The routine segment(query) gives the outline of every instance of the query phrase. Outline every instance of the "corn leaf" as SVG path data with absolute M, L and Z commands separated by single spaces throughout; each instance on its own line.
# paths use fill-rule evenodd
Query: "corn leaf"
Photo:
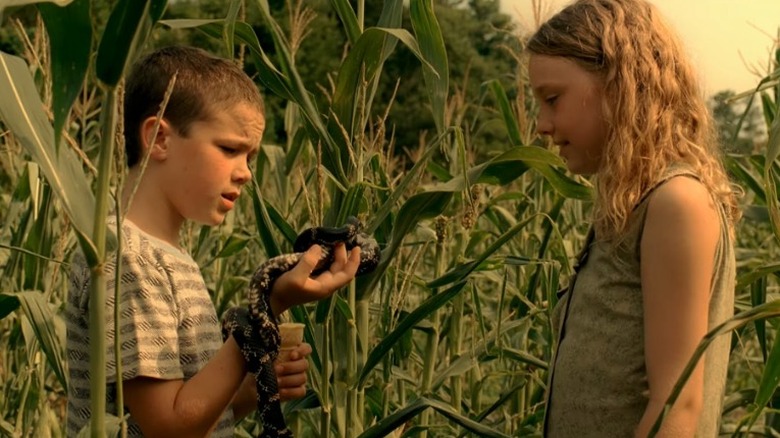
M 474 260 L 458 265 L 438 278 L 433 280 L 425 285 L 430 288 L 436 288 L 458 281 L 462 281 L 472 272 L 509 241 L 519 232 L 529 224 L 533 222 L 536 218 L 532 216 L 520 222 L 505 232 L 482 253 Z
M 752 426 L 759 417 L 764 408 L 771 400 L 780 382 L 780 342 L 776 339 L 767 359 L 758 389 L 755 396 L 754 403 L 755 409 L 750 417 L 749 425 Z
M 259 188 L 253 179 L 253 186 L 250 192 L 252 196 L 258 234 L 262 243 L 268 258 L 276 257 L 282 253 L 280 247 L 272 233 L 272 223 L 267 206 L 263 199 Z
M 388 436 L 397 429 L 402 427 L 408 422 L 426 409 L 431 408 L 451 421 L 472 432 L 481 437 L 494 437 L 499 438 L 508 436 L 487 426 L 481 424 L 456 412 L 451 406 L 440 401 L 422 397 L 415 400 L 404 407 L 384 418 L 376 424 L 362 433 L 359 438 L 376 438 Z
M 489 161 L 472 168 L 467 172 L 466 177 L 459 176 L 437 187 L 441 190 L 462 191 L 466 186 L 465 181 L 495 185 L 505 185 L 517 179 L 529 169 L 534 169 L 544 177 L 558 193 L 567 198 L 586 200 L 592 200 L 592 188 L 568 177 L 559 170 L 564 165 L 559 156 L 545 149 L 533 146 L 522 146 L 512 148 Z
M 234 43 L 236 23 L 242 0 L 231 0 L 225 20 L 223 30 L 223 37 L 225 44 L 226 53 L 229 59 L 232 59 L 234 54 Z
M 61 385 L 67 390 L 67 374 L 65 370 L 64 347 L 61 342 L 65 337 L 63 330 L 65 324 L 57 324 L 56 318 L 49 305 L 45 296 L 40 291 L 25 291 L 13 295 L 18 299 L 23 313 L 29 320 L 36 337 L 44 352 L 48 362 Z
M 11 294 L 0 294 L 0 320 L 1 320 L 11 313 L 15 311 L 20 305 L 19 299 L 15 295 Z
M 95 199 L 77 156 L 70 149 L 62 148 L 58 151 L 55 145 L 53 128 L 43 110 L 43 106 L 27 67 L 22 59 L 0 52 L 0 117 L 42 170 L 47 180 L 59 199 L 78 233 L 87 258 L 91 260 L 96 259 L 96 250 L 90 239 L 85 236 L 92 236 L 94 219 L 92 213 L 95 209 Z
M 51 67 L 53 127 L 55 136 L 55 146 L 59 147 L 62 130 L 68 118 L 70 110 L 83 85 L 89 66 L 92 38 L 92 25 L 90 19 L 90 0 L 76 0 L 63 7 L 48 3 L 37 5 L 49 36 Z
M 392 230 L 392 236 L 388 245 L 382 253 L 381 261 L 373 273 L 357 279 L 357 290 L 356 295 L 358 300 L 364 299 L 377 285 L 404 239 L 417 225 L 420 220 L 432 218 L 442 213 L 449 203 L 453 196 L 453 191 L 430 191 L 416 194 L 408 199 L 400 209 L 396 217 Z
M 452 362 L 445 368 L 438 372 L 431 385 L 431 391 L 436 392 L 450 377 L 463 374 L 477 364 L 479 359 L 492 352 L 501 336 L 505 335 L 528 324 L 525 319 L 517 319 L 506 322 L 502 321 L 500 325 L 494 330 L 482 341 L 476 344 L 465 353 Z M 543 361 L 531 359 L 530 355 L 526 355 L 525 362 L 543 369 L 547 369 L 547 365 Z
M 509 136 L 510 143 L 514 146 L 521 146 L 523 145 L 520 132 L 520 128 L 518 123 L 517 118 L 512 109 L 505 91 L 499 80 L 492 80 L 487 83 L 488 87 L 492 92 L 498 104 L 498 108 L 501 114 Z
M 412 0 L 410 6 L 411 22 L 421 50 L 423 59 L 427 62 L 423 63 L 423 75 L 438 134 L 445 130 L 445 109 L 448 92 L 449 74 L 447 55 L 442 34 L 434 12 L 432 0 Z
M 728 171 L 739 184 L 750 189 L 756 195 L 756 199 L 766 204 L 766 194 L 763 185 L 742 161 L 744 161 L 734 156 L 726 156 L 724 159 L 724 163 Z
M 767 146 L 766 160 L 764 166 L 764 170 L 766 194 L 767 203 L 773 231 L 776 239 L 780 242 L 780 204 L 778 204 L 778 190 L 777 175 L 775 166 L 775 162 L 780 154 L 780 117 L 775 117 L 770 128 Z
M 162 16 L 167 6 L 167 0 L 119 0 L 118 4 L 114 7 L 99 42 L 95 64 L 96 75 L 102 82 L 110 87 L 115 87 L 123 76 L 127 68 L 141 52 L 154 26 Z
M 331 4 L 336 12 L 344 27 L 344 29 L 350 44 L 354 45 L 360 36 L 361 34 L 360 26 L 357 19 L 356 13 L 348 0 L 330 0 Z
M 406 317 L 401 320 L 394 330 L 384 337 L 377 346 L 371 350 L 358 378 L 357 383 L 357 388 L 362 388 L 365 384 L 367 378 L 376 365 L 390 352 L 396 343 L 402 338 L 420 322 L 427 318 L 436 311 L 459 294 L 467 283 L 465 281 L 461 281 L 448 289 L 437 294 L 431 296 L 427 299 Z

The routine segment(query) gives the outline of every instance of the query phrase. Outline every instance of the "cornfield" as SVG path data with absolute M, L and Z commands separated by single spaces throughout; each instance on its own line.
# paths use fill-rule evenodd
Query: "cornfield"
M 245 300 L 248 280 L 262 260 L 290 251 L 297 231 L 313 225 L 342 223 L 348 215 L 358 216 L 382 245 L 382 261 L 376 272 L 355 282 L 328 300 L 292 309 L 286 317 L 306 324 L 306 339 L 313 347 L 307 397 L 284 405 L 296 436 L 344 437 L 418 436 L 540 436 L 544 409 L 543 398 L 552 342 L 550 315 L 558 290 L 572 272 L 572 259 L 587 233 L 592 189 L 589 181 L 567 175 L 564 164 L 535 134 L 533 106 L 522 61 L 513 75 L 514 88 L 508 91 L 497 79 L 484 85 L 485 96 L 465 96 L 451 90 L 447 53 L 432 0 L 385 0 L 378 22 L 365 23 L 364 1 L 330 0 L 348 41 L 329 90 L 302 82 L 295 50 L 306 29 L 282 26 L 265 0 L 230 0 L 223 19 L 163 19 L 167 0 L 117 0 L 103 28 L 96 28 L 89 0 L 37 4 L 36 32 L 16 26 L 25 49 L 21 57 L 0 51 L 0 213 L 0 436 L 63 437 L 67 389 L 64 312 L 70 255 L 80 247 L 94 269 L 92 302 L 105 300 L 105 281 L 100 268 L 117 246 L 114 232 L 103 225 L 124 179 L 120 118 L 122 80 L 127 66 L 148 48 L 154 35 L 169 32 L 199 32 L 222 46 L 224 53 L 252 66 L 263 91 L 286 101 L 283 125 L 285 143 L 264 142 L 254 167 L 253 187 L 219 228 L 189 225 L 181 240 L 201 267 L 218 313 Z M 737 229 L 738 280 L 735 316 L 702 340 L 689 370 L 715 336 L 731 336 L 732 357 L 721 431 L 726 436 L 780 436 L 780 342 L 776 342 L 780 312 L 778 289 L 780 225 L 777 190 L 780 183 L 780 51 L 777 47 L 771 70 L 753 90 L 735 97 L 742 103 L 760 102 L 768 138 L 756 141 L 754 151 L 724 156 L 734 183 L 742 188 L 744 217 Z M 423 73 L 427 101 L 436 127 L 404 161 L 396 153 L 386 114 L 393 101 L 379 102 L 376 93 L 386 59 L 401 46 L 413 53 Z M 506 130 L 505 149 L 485 154 L 474 140 L 472 121 L 465 119 L 465 105 L 481 105 Z M 117 416 L 96 414 L 84 436 L 116 436 L 122 419 Z M 102 412 L 104 354 L 92 354 L 93 412 Z M 242 20 L 245 8 L 254 8 L 274 47 L 262 46 L 253 26 Z M 263 425 L 251 416 L 237 425 L 236 436 L 255 436 Z M 403 8 L 409 8 L 411 29 L 402 27 Z M 92 339 L 101 339 L 106 328 L 95 324 Z M 305 18 L 305 1 L 290 10 Z

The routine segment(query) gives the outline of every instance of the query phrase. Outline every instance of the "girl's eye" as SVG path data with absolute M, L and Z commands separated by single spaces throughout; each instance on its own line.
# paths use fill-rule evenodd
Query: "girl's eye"
M 557 95 L 553 95 L 545 98 L 544 100 L 547 104 L 551 105 L 555 103 L 558 97 Z

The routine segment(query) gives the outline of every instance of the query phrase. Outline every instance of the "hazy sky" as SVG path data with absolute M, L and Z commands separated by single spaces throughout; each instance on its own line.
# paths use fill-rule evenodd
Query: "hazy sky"
M 741 92 L 756 86 L 760 78 L 750 73 L 748 66 L 757 68 L 766 75 L 770 50 L 780 28 L 780 0 L 649 0 L 654 3 L 681 37 L 698 70 L 707 95 L 728 88 Z M 505 11 L 518 17 L 520 22 L 532 27 L 533 19 L 530 0 L 502 0 L 502 6 Z M 543 7 L 550 15 L 568 4 L 570 0 L 541 0 Z

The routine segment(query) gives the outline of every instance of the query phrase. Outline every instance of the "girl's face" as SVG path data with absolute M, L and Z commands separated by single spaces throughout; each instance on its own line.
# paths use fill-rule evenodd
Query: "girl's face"
M 570 171 L 576 174 L 590 175 L 598 172 L 602 159 L 607 132 L 607 125 L 603 113 L 603 89 L 602 80 L 595 74 L 584 69 L 569 58 L 532 54 L 529 61 L 529 77 L 533 92 L 540 105 L 540 109 L 537 121 L 537 132 L 541 135 L 550 136 L 555 144 L 560 148 L 559 152 Z

